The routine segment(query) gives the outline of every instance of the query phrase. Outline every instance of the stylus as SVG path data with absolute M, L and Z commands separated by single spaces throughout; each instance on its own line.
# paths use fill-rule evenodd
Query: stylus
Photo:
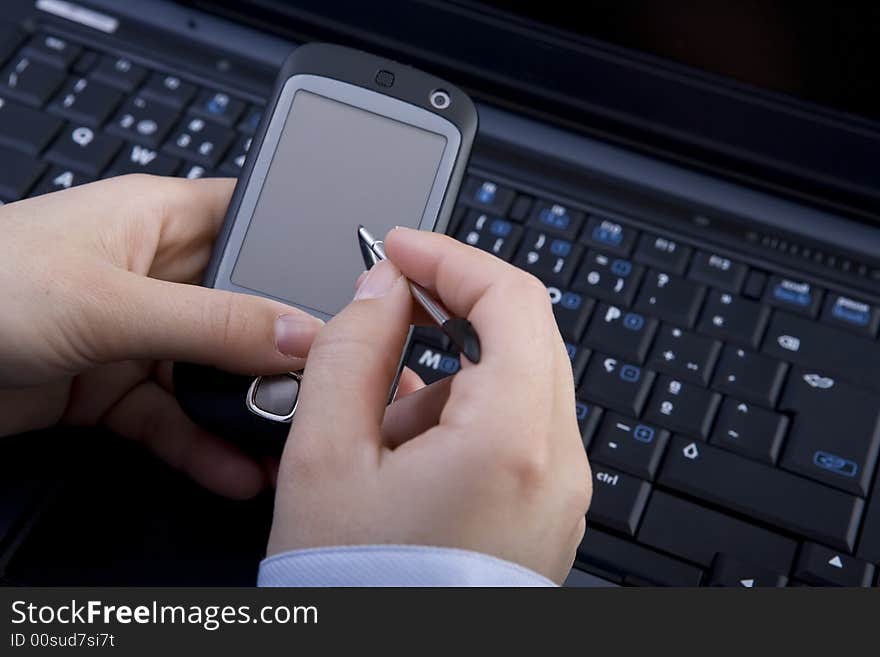
M 440 327 L 462 354 L 475 364 L 479 362 L 481 353 L 479 338 L 473 326 L 467 319 L 453 317 L 443 304 L 431 296 L 426 289 L 409 279 L 410 290 L 414 298 Z M 364 226 L 360 225 L 357 232 L 358 240 L 366 268 L 369 269 L 380 261 L 387 259 L 384 249 L 383 241 L 375 239 Z

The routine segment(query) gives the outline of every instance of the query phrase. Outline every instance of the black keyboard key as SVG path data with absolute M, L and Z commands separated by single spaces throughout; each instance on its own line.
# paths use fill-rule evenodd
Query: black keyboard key
M 508 216 L 515 221 L 520 222 L 525 222 L 531 212 L 533 206 L 534 200 L 533 198 L 525 195 L 518 195 L 515 200 L 508 213 Z
M 181 123 L 164 146 L 165 150 L 171 154 L 183 158 L 212 169 L 216 166 L 235 137 L 235 133 L 219 126 L 211 124 L 198 117 L 190 117 Z
M 248 135 L 254 135 L 259 127 L 262 117 L 264 109 L 259 106 L 252 106 L 244 115 L 238 126 L 238 130 Z
M 690 258 L 691 248 L 671 239 L 648 233 L 644 233 L 639 240 L 633 259 L 638 262 L 678 275 L 682 275 Z
M 555 318 L 561 334 L 565 339 L 575 343 L 579 342 L 595 304 L 594 300 L 575 292 L 550 286 L 548 290 Z
M 878 470 L 873 489 L 873 493 L 864 521 L 857 553 L 859 558 L 872 562 L 880 567 L 880 470 Z
M 774 408 L 784 382 L 789 366 L 784 362 L 762 356 L 732 345 L 726 345 L 716 371 L 712 387 L 729 395 L 770 408 Z
M 870 337 L 875 337 L 880 323 L 880 309 L 870 304 L 850 297 L 837 294 L 831 294 L 827 297 L 821 317 L 824 322 L 840 327 L 852 330 L 860 334 Z
M 880 396 L 811 370 L 792 368 L 779 408 L 794 415 L 781 467 L 863 497 L 867 496 L 880 448 Z
M 143 173 L 164 176 L 172 175 L 180 166 L 180 160 L 135 143 L 123 149 L 111 166 L 108 174 L 113 176 L 134 173 Z
M 146 75 L 147 71 L 144 67 L 135 64 L 130 60 L 124 57 L 118 57 L 110 55 L 104 55 L 100 60 L 91 75 L 95 79 L 127 93 L 132 92 L 142 81 Z
M 36 196 L 47 193 L 64 190 L 74 186 L 92 182 L 94 178 L 69 169 L 65 169 L 54 165 L 43 177 L 29 196 Z
M 729 398 L 724 400 L 712 434 L 711 443 L 748 457 L 771 464 L 776 463 L 785 437 L 789 422 L 787 417 L 737 399 Z
M 28 155 L 2 147 L 0 147 L 0 199 L 7 201 L 15 201 L 24 197 L 46 168 L 44 163 Z
M 522 236 L 523 231 L 521 227 L 506 219 L 475 210 L 470 210 L 458 228 L 456 236 L 458 240 L 486 251 L 506 261 L 511 259 Z
M 600 303 L 583 341 L 593 348 L 613 356 L 641 364 L 644 360 L 658 325 L 657 320 L 605 303 Z
M 709 580 L 709 586 L 754 588 L 763 587 L 785 587 L 789 578 L 784 574 L 769 570 L 763 565 L 757 565 L 723 554 L 718 554 L 713 562 Z
M 219 123 L 227 127 L 234 126 L 246 107 L 244 102 L 231 96 L 224 92 L 203 90 L 190 107 L 190 112 L 196 115 Z
M 583 395 L 595 402 L 630 416 L 639 416 L 649 393 L 651 385 L 655 377 L 655 373 L 630 363 L 623 362 L 604 354 L 597 353 L 590 362 L 583 380 L 581 390 Z
M 616 413 L 606 413 L 600 430 L 592 446 L 591 457 L 601 462 L 612 466 L 641 479 L 653 480 L 656 474 L 670 436 L 668 431 L 641 422 Z
M 15 25 L 7 23 L 0 23 L 0 65 L 11 55 L 15 52 L 18 46 L 24 38 L 22 34 Z
M 576 563 L 582 563 L 592 570 L 597 570 L 616 580 L 638 585 L 673 586 L 699 586 L 703 578 L 703 573 L 701 569 L 632 542 L 588 527 L 583 539 L 577 550 Z
M 793 312 L 810 317 L 816 317 L 822 299 L 822 291 L 809 283 L 771 275 L 764 299 L 766 303 Z
M 771 313 L 769 307 L 724 291 L 709 290 L 698 327 L 698 331 L 732 342 L 753 348 L 758 346 Z
M 565 346 L 572 368 L 574 385 L 577 387 L 584 373 L 591 353 L 590 349 L 566 341 Z
M 587 254 L 576 274 L 571 285 L 575 290 L 617 305 L 630 306 L 644 270 L 641 265 L 634 264 L 629 260 L 612 256 L 599 252 L 590 250 Z
M 573 567 L 562 584 L 563 588 L 582 588 L 605 587 L 617 587 L 618 585 L 613 582 L 596 576 L 576 567 Z
M 187 179 L 198 179 L 206 177 L 214 177 L 217 175 L 210 172 L 200 165 L 190 164 L 184 167 L 179 173 L 178 175 Z
M 704 439 L 708 437 L 712 422 L 721 400 L 721 395 L 667 376 L 660 376 L 645 415 L 645 419 L 680 433 Z
M 547 285 L 563 287 L 567 286 L 572 277 L 574 270 L 581 258 L 583 247 L 569 240 L 546 233 L 542 233 L 532 230 L 528 230 L 516 256 L 514 264 L 539 278 Z
M 26 107 L 0 97 L 0 146 L 8 146 L 22 151 L 31 155 L 36 155 L 41 152 L 62 126 L 63 122 L 42 112 Z
M 584 212 L 573 210 L 563 205 L 547 201 L 538 201 L 533 208 L 527 224 L 542 232 L 549 232 L 570 241 L 575 239 L 583 224 L 584 218 Z
M 841 552 L 810 542 L 803 544 L 792 576 L 810 584 L 820 586 L 870 587 L 873 582 L 875 567 L 871 564 Z
M 748 270 L 746 265 L 735 262 L 724 256 L 708 252 L 698 251 L 694 257 L 688 276 L 690 279 L 734 293 L 739 293 L 746 278 Z
M 581 236 L 581 241 L 593 247 L 619 255 L 627 256 L 632 250 L 637 237 L 637 231 L 633 228 L 602 216 L 591 215 Z
M 70 72 L 80 76 L 88 74 L 96 65 L 98 61 L 98 54 L 93 51 L 85 51 L 74 61 Z
M 664 323 L 654 344 L 648 363 L 650 367 L 684 380 L 694 382 L 703 386 L 707 385 L 714 367 L 722 348 L 721 342 Z
M 742 295 L 750 299 L 761 299 L 767 282 L 767 274 L 756 270 L 750 270 L 742 290 Z
M 252 142 L 252 137 L 245 135 L 238 139 L 225 158 L 219 169 L 221 173 L 234 177 L 238 177 L 240 175 Z
M 675 497 L 663 492 L 655 491 L 644 514 L 638 534 L 639 542 L 708 568 L 719 553 L 729 554 L 764 566 L 776 572 L 787 573 L 791 567 L 797 548 L 797 543 L 793 540 L 724 514 Z
M 15 99 L 27 104 L 37 107 L 42 107 L 65 79 L 65 73 L 49 65 L 24 55 L 13 58 L 0 75 L 0 95 Z
M 151 148 L 158 148 L 177 117 L 177 112 L 166 106 L 138 95 L 130 99 L 120 110 L 107 127 L 107 131 L 111 133 L 132 141 L 142 143 Z
M 407 366 L 418 374 L 427 385 L 456 373 L 460 368 L 460 360 L 458 356 L 450 352 L 441 350 L 434 347 L 419 343 L 413 343 L 407 362 Z
M 67 128 L 58 137 L 45 155 L 46 159 L 63 167 L 69 167 L 93 177 L 98 177 L 123 144 L 120 139 L 97 132 L 86 126 L 68 124 Z
M 55 97 L 49 107 L 49 111 L 61 115 L 75 123 L 95 127 L 102 125 L 119 104 L 122 98 L 121 92 L 103 84 L 82 77 L 71 80 Z
M 587 516 L 588 524 L 595 523 L 630 536 L 635 535 L 641 517 L 651 492 L 650 484 L 595 462 L 592 466 L 593 480 L 593 492 L 591 504 Z
M 763 342 L 762 352 L 770 356 L 785 360 L 827 373 L 876 391 L 880 391 L 880 379 L 877 375 L 880 370 L 880 343 L 806 319 L 775 311 Z
M 677 325 L 689 328 L 694 327 L 705 293 L 705 287 L 675 276 L 656 270 L 650 270 L 646 276 L 635 307 L 641 311 Z
M 470 175 L 463 186 L 459 199 L 462 204 L 495 215 L 503 217 L 507 215 L 515 196 L 514 190 L 489 179 Z
M 180 110 L 189 102 L 196 92 L 196 86 L 173 74 L 153 73 L 139 92 L 142 97 L 167 105 L 173 109 Z
M 52 66 L 66 70 L 79 55 L 82 50 L 80 46 L 71 43 L 67 40 L 53 35 L 42 34 L 33 36 L 23 49 L 23 53 L 28 56 Z
M 672 439 L 657 482 L 666 487 L 731 510 L 799 535 L 807 536 L 837 548 L 852 551 L 864 505 L 862 499 L 712 446 L 676 436 Z
M 591 441 L 603 413 L 603 409 L 591 403 L 580 400 L 576 400 L 576 415 L 585 450 L 588 450 Z

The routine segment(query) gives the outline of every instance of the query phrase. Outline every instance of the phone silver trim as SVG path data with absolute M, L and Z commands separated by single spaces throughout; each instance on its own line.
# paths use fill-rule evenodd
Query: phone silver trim
M 283 415 L 275 414 L 264 410 L 256 404 L 256 394 L 261 381 L 268 376 L 259 376 L 254 379 L 250 385 L 245 398 L 245 405 L 249 411 L 265 419 L 282 423 L 291 423 L 296 411 L 298 405 L 300 389 L 298 388 L 297 395 L 290 413 Z M 302 383 L 302 371 L 297 371 L 275 376 L 286 376 L 295 379 L 300 387 Z

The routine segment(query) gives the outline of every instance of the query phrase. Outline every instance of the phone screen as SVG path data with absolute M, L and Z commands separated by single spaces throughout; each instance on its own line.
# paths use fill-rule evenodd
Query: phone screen
M 365 269 L 355 233 L 360 223 L 378 238 L 395 226 L 419 227 L 446 147 L 447 137 L 300 88 L 294 98 L 231 275 L 232 283 L 332 316 L 341 310 L 353 297 L 355 279 Z

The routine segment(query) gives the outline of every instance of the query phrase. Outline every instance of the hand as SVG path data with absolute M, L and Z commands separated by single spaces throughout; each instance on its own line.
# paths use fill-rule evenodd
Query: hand
M 171 391 L 171 359 L 198 362 L 236 372 L 269 374 L 299 369 L 321 321 L 272 300 L 182 284 L 198 282 L 208 261 L 214 239 L 228 205 L 235 181 L 219 179 L 188 181 L 137 175 L 99 182 L 4 206 L 0 211 L 3 238 L 0 242 L 0 297 L 3 301 L 0 325 L 0 436 L 62 423 L 105 426 L 122 435 L 145 443 L 157 454 L 210 489 L 234 497 L 252 497 L 268 483 L 266 469 L 225 442 L 194 425 L 181 411 Z
M 538 280 L 489 255 L 440 235 L 396 228 L 384 242 L 390 260 L 379 264 L 362 279 L 354 301 L 324 327 L 311 347 L 298 409 L 279 469 L 274 520 L 268 548 L 269 554 L 310 547 L 353 544 L 420 544 L 471 549 L 516 562 L 561 582 L 568 572 L 583 534 L 591 492 L 591 474 L 576 421 L 574 388 L 570 364 L 555 322 L 546 289 Z M 481 338 L 482 356 L 478 366 L 464 361 L 457 375 L 406 395 L 386 407 L 387 396 L 412 315 L 412 299 L 402 273 L 436 293 L 453 313 L 471 320 Z

